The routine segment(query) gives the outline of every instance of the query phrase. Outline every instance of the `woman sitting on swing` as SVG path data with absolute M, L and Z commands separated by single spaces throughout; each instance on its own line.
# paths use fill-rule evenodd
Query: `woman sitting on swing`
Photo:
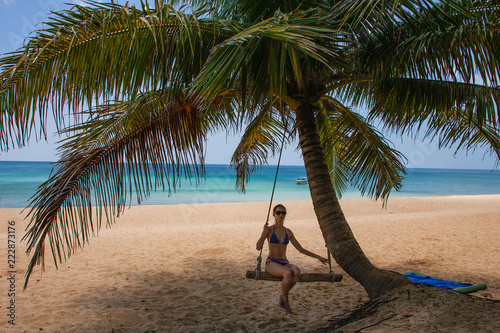
M 271 275 L 277 277 L 282 277 L 282 292 L 279 298 L 278 306 L 284 308 L 287 313 L 292 313 L 289 303 L 289 292 L 299 280 L 300 270 L 297 266 L 289 263 L 286 256 L 286 251 L 289 241 L 301 253 L 317 259 L 322 263 L 327 264 L 328 260 L 303 248 L 297 240 L 291 230 L 284 227 L 284 221 L 286 214 L 286 209 L 282 204 L 278 204 L 273 209 L 273 215 L 275 219 L 275 225 L 269 226 L 267 221 L 264 226 L 262 234 L 256 245 L 258 252 L 262 249 L 266 237 L 269 244 L 269 254 L 266 260 L 265 271 Z

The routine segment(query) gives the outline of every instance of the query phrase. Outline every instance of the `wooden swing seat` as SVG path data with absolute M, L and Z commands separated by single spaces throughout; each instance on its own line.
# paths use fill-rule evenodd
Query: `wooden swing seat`
M 299 282 L 340 282 L 343 278 L 343 274 L 327 273 L 323 274 L 319 273 L 304 273 L 299 276 Z M 283 279 L 279 277 L 275 277 L 265 272 L 261 271 L 257 280 L 274 281 L 280 281 Z M 256 271 L 255 270 L 251 271 L 246 271 L 246 278 L 252 279 L 256 279 Z

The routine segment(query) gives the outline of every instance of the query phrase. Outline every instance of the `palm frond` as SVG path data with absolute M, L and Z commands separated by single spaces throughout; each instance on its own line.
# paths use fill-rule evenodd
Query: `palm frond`
M 344 177 L 349 170 L 349 182 L 360 189 L 362 195 L 367 195 L 376 199 L 380 198 L 387 199 L 392 189 L 398 190 L 401 186 L 405 172 L 403 163 L 405 159 L 402 154 L 395 150 L 379 131 L 372 126 L 360 115 L 346 107 L 336 100 L 329 98 L 323 102 L 323 108 L 327 113 L 330 123 L 330 133 L 323 133 L 329 136 L 325 140 L 332 140 L 334 150 L 333 155 L 335 164 L 339 165 L 336 177 Z
M 498 118 L 500 114 L 500 88 L 466 83 L 402 78 L 404 79 L 392 79 L 380 80 L 363 86 L 359 85 L 359 89 L 354 89 L 350 93 L 358 92 L 359 96 L 367 96 L 368 105 L 371 109 L 370 118 L 379 117 L 388 129 L 407 134 L 418 131 L 424 122 L 436 112 L 442 110 L 463 109 L 471 118 L 476 116 L 478 123 L 487 122 L 490 126 L 499 127 Z
M 325 155 L 325 159 L 328 167 L 336 195 L 341 199 L 349 184 L 351 171 L 348 165 L 344 164 L 342 159 L 339 159 L 336 154 L 343 141 L 347 138 L 333 137 L 333 133 L 335 133 L 335 122 L 336 118 L 340 117 L 340 113 L 335 111 L 338 109 L 339 100 L 335 104 L 327 100 L 322 100 L 318 103 L 321 107 L 316 111 L 316 118 L 322 146 Z
M 273 102 L 269 102 L 262 107 L 260 111 L 247 126 L 243 134 L 239 144 L 232 156 L 231 164 L 236 171 L 236 188 L 245 191 L 245 184 L 249 182 L 251 174 L 263 165 L 267 163 L 267 159 L 270 152 L 274 156 L 281 148 L 282 144 L 286 143 L 290 138 L 290 130 L 293 126 L 293 120 L 289 112 L 280 112 L 275 107 Z
M 279 13 L 290 13 L 291 11 L 304 10 L 326 6 L 325 1 L 317 0 L 289 0 L 285 1 L 279 0 L 211 0 L 210 4 L 212 8 L 210 12 L 215 17 L 221 17 L 230 18 L 238 21 L 242 23 L 255 22 L 267 19 Z M 192 5 L 199 6 L 207 2 L 206 1 L 198 0 L 181 1 L 175 0 L 174 4 L 190 3 Z
M 500 77 L 500 65 L 498 61 L 500 38 L 500 20 L 498 16 L 498 5 L 494 11 L 488 1 L 480 1 L 472 3 L 455 1 L 447 1 L 440 4 L 432 3 L 426 8 L 417 6 L 410 10 L 399 11 L 399 15 L 397 19 L 388 18 L 379 20 L 376 25 L 371 26 L 368 33 L 361 35 L 359 41 L 363 46 L 363 51 L 358 53 L 360 64 L 368 71 L 378 76 L 389 76 L 467 82 L 475 82 L 477 73 L 481 81 L 490 86 L 496 86 Z
M 426 26 L 425 34 L 418 35 L 415 31 L 423 31 L 422 27 L 416 24 L 407 34 L 408 38 L 404 38 L 398 45 L 398 51 L 408 56 L 400 60 L 404 60 L 409 69 L 409 76 L 414 77 L 440 78 L 453 77 L 455 81 L 470 82 L 476 82 L 475 73 L 479 74 L 481 81 L 488 85 L 497 86 L 500 78 L 500 64 L 498 60 L 500 37 L 500 19 L 492 13 L 485 16 L 480 15 L 472 16 L 458 13 L 454 10 L 445 17 L 440 10 L 439 15 L 429 15 L 428 20 L 431 24 Z M 420 19 L 419 24 L 424 24 Z
M 199 178 L 203 173 L 203 138 L 209 127 L 199 111 L 191 102 L 180 97 L 174 102 L 166 103 L 164 92 L 140 95 L 133 103 L 120 103 L 99 109 L 96 116 L 85 125 L 81 125 L 74 129 L 77 133 L 65 141 L 61 148 L 62 153 L 61 160 L 55 164 L 53 174 L 39 189 L 31 200 L 30 220 L 29 229 L 23 239 L 27 241 L 27 254 L 33 253 L 26 274 L 25 288 L 35 265 L 41 264 L 43 270 L 46 244 L 48 240 L 56 265 L 86 243 L 100 229 L 103 218 L 111 225 L 114 220 L 125 208 L 128 196 L 135 192 L 139 203 L 150 194 L 151 189 L 161 188 L 170 191 L 175 189 L 182 176 L 188 177 L 193 173 Z
M 403 8 L 410 9 L 414 6 L 412 1 L 402 0 L 363 0 L 357 1 L 341 0 L 333 3 L 332 10 L 333 15 L 344 25 L 348 26 L 353 30 L 365 25 L 369 27 L 373 27 L 380 20 L 387 15 L 393 19 L 398 13 L 398 9 Z M 421 6 L 428 1 L 420 1 Z
M 491 126 L 487 123 L 481 122 L 475 116 L 470 117 L 468 113 L 458 109 L 455 109 L 448 112 L 442 112 L 431 117 L 427 123 L 427 130 L 424 137 L 428 137 L 432 140 L 438 140 L 438 144 L 439 148 L 447 147 L 450 148 L 454 147 L 457 151 L 461 149 L 472 150 L 479 148 L 485 149 L 487 153 L 496 155 L 498 159 L 496 160 L 497 166 L 500 160 L 500 130 L 496 127 Z
M 43 133 L 49 109 L 53 109 L 54 117 L 60 127 L 63 123 L 63 111 L 68 105 L 70 114 L 77 114 L 86 107 L 91 108 L 104 100 L 120 100 L 136 96 L 139 92 L 166 88 L 175 94 L 175 87 L 182 91 L 199 71 L 212 46 L 223 33 L 230 33 L 222 28 L 223 22 L 196 18 L 199 13 L 185 14 L 166 4 L 154 10 L 145 5 L 142 10 L 132 7 L 91 2 L 92 7 L 76 5 L 71 9 L 56 14 L 44 24 L 45 28 L 38 30 L 35 36 L 28 39 L 27 44 L 15 52 L 9 54 L 0 59 L 0 150 L 6 150 L 13 146 L 26 145 L 34 127 Z
M 256 24 L 240 32 L 214 48 L 213 52 L 194 83 L 194 91 L 207 100 L 211 100 L 218 90 L 231 88 L 248 87 L 251 91 L 254 100 L 260 102 L 273 96 L 279 96 L 284 97 L 291 93 L 286 90 L 288 86 L 300 83 L 303 62 L 308 60 L 331 72 L 337 72 L 336 68 L 345 68 L 350 66 L 341 55 L 349 46 L 348 34 L 318 26 L 318 17 L 299 15 L 293 19 L 279 15 Z

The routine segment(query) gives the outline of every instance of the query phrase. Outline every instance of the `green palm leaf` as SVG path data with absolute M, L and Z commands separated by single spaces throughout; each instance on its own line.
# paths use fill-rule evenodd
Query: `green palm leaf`
M 58 13 L 46 23 L 47 28 L 38 31 L 35 37 L 30 38 L 27 44 L 19 50 L 0 59 L 0 149 L 5 150 L 15 143 L 19 146 L 25 145 L 33 129 L 37 127 L 43 132 L 49 107 L 53 108 L 54 116 L 58 124 L 62 124 L 63 112 L 66 104 L 73 115 L 84 108 L 100 104 L 101 100 L 133 98 L 141 91 L 168 87 L 168 91 L 175 94 L 184 89 L 199 71 L 212 45 L 223 33 L 223 21 L 198 20 L 197 16 L 203 13 L 185 14 L 166 5 L 157 10 L 146 8 L 142 11 L 135 8 L 110 4 L 104 5 L 93 3 L 94 7 L 75 6 L 70 10 Z
M 280 151 L 285 141 L 289 141 L 290 131 L 294 120 L 289 113 L 279 112 L 272 102 L 263 106 L 262 110 L 257 114 L 246 128 L 238 146 L 233 154 L 231 162 L 236 171 L 236 187 L 245 192 L 245 184 L 250 180 L 250 175 L 258 169 L 262 165 L 267 163 L 269 151 L 273 156 Z
M 425 16 L 420 14 L 424 19 L 413 16 L 398 25 L 393 34 L 400 37 L 395 50 L 405 56 L 399 58 L 398 67 L 408 71 L 408 75 L 415 77 L 447 80 L 451 77 L 454 81 L 475 82 L 474 70 L 481 75 L 481 81 L 496 86 L 500 75 L 500 66 L 496 60 L 495 54 L 498 54 L 500 38 L 497 33 L 500 28 L 500 20 L 492 12 L 480 4 L 470 4 L 475 15 L 463 13 L 450 6 L 440 9 L 426 11 Z
M 31 202 L 31 220 L 28 231 L 24 238 L 28 244 L 28 252 L 34 251 L 28 267 L 26 284 L 35 265 L 44 263 L 45 241 L 48 240 L 56 264 L 70 255 L 100 229 L 103 217 L 110 225 L 124 209 L 129 196 L 135 191 L 139 203 L 150 194 L 150 190 L 159 187 L 170 191 L 180 184 L 181 177 L 187 177 L 194 172 L 199 178 L 203 173 L 203 138 L 209 129 L 199 111 L 190 101 L 180 98 L 170 104 L 163 93 L 152 93 L 139 96 L 133 103 L 120 103 L 99 109 L 96 116 L 85 125 L 71 129 L 78 132 L 61 146 L 62 155 L 61 160 L 54 165 L 54 173 L 38 190 Z
M 356 54 L 367 76 L 372 74 L 374 83 L 369 90 L 364 91 L 368 86 L 362 86 L 348 94 L 346 98 L 354 98 L 358 103 L 362 98 L 377 99 L 376 103 L 369 102 L 370 106 L 384 107 L 387 103 L 391 105 L 391 112 L 396 111 L 396 105 L 402 110 L 427 110 L 449 108 L 453 106 L 469 105 L 468 112 L 477 116 L 479 121 L 486 120 L 493 124 L 498 122 L 499 113 L 498 102 L 498 81 L 500 77 L 500 64 L 497 59 L 499 54 L 500 36 L 498 32 L 500 28 L 500 20 L 493 14 L 491 5 L 486 2 L 468 3 L 440 6 L 432 5 L 429 10 L 417 12 L 413 11 L 403 12 L 398 21 L 380 20 L 373 30 L 362 39 L 363 51 Z M 465 7 L 469 7 L 473 12 L 463 12 Z M 430 95 L 423 100 L 422 95 Z
M 341 195 L 346 186 L 347 181 L 360 189 L 362 195 L 367 195 L 374 198 L 382 198 L 387 200 L 391 190 L 401 188 L 404 174 L 404 165 L 405 159 L 402 154 L 395 150 L 379 131 L 371 125 L 360 115 L 333 99 L 322 101 L 322 115 L 317 117 L 321 120 L 322 144 L 327 152 L 328 162 L 334 183 L 337 187 L 336 191 Z
M 287 86 L 295 84 L 300 86 L 302 80 L 301 67 L 304 61 L 317 62 L 316 67 L 321 67 L 334 73 L 336 68 L 344 68 L 350 66 L 341 56 L 349 46 L 348 34 L 317 26 L 318 17 L 312 16 L 298 17 L 294 20 L 288 18 L 283 15 L 279 15 L 253 25 L 230 38 L 216 47 L 194 83 L 194 91 L 210 101 L 218 90 L 239 87 L 247 87 L 252 90 L 253 98 L 258 101 L 262 101 L 275 95 L 284 97 L 291 93 L 287 91 Z
M 424 137 L 430 137 L 432 141 L 437 138 L 440 147 L 455 147 L 457 152 L 460 149 L 473 150 L 477 148 L 485 148 L 487 153 L 494 154 L 498 157 L 497 164 L 500 159 L 500 133 L 499 129 L 494 127 L 489 124 L 485 124 L 479 121 L 476 116 L 470 117 L 468 113 L 461 110 L 456 109 L 449 112 L 443 112 L 432 117 L 427 123 L 427 130 Z
M 500 104 L 500 88 L 490 87 L 466 83 L 416 79 L 406 79 L 388 79 L 375 82 L 371 85 L 358 86 L 364 90 L 357 90 L 359 96 L 367 96 L 369 105 L 372 109 L 371 117 L 379 117 L 391 128 L 398 128 L 399 132 L 410 131 L 413 127 L 416 131 L 423 123 L 437 111 L 443 110 L 462 109 L 469 114 L 469 117 L 477 117 L 479 123 L 486 122 L 492 126 L 498 127 L 497 115 Z M 351 93 L 356 93 L 354 89 Z

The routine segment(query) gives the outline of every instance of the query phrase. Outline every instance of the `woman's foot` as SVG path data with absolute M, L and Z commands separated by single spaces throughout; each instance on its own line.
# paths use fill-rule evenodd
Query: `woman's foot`
M 286 313 L 290 314 L 294 313 L 289 305 L 288 301 L 284 301 L 282 295 L 279 296 L 278 306 L 284 309 L 285 309 Z
M 287 301 L 282 304 L 284 305 L 283 308 L 284 308 L 286 313 L 289 314 L 293 314 L 293 312 L 288 302 L 289 301 Z
M 279 297 L 278 306 L 282 308 L 285 308 L 284 302 L 281 294 Z

